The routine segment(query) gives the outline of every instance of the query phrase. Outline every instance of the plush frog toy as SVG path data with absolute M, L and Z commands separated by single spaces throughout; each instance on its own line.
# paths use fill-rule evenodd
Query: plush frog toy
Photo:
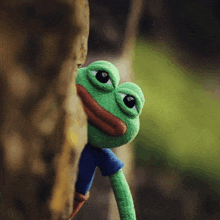
M 74 217 L 84 203 L 89 197 L 89 191 L 91 187 L 95 173 L 96 167 L 99 167 L 103 176 L 109 176 L 112 188 L 114 192 L 118 207 L 121 220 L 132 220 L 136 219 L 133 201 L 128 184 L 123 173 L 122 168 L 124 165 L 114 154 L 109 148 L 114 148 L 128 143 L 134 139 L 138 132 L 140 124 L 139 119 L 145 100 L 141 88 L 135 84 L 130 82 L 124 83 L 118 86 L 120 78 L 118 70 L 112 63 L 105 61 L 97 61 L 88 66 L 89 67 L 79 69 L 78 75 L 76 79 L 77 92 L 82 101 L 86 113 L 88 118 L 88 143 L 83 150 L 79 164 L 79 170 L 78 177 L 75 188 L 75 192 L 73 212 L 70 218 Z

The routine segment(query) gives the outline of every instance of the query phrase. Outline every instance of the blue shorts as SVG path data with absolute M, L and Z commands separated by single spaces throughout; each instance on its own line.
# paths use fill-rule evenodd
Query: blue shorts
M 121 169 L 124 165 L 124 163 L 119 159 L 116 156 L 110 149 L 94 147 L 88 144 L 87 144 L 82 152 L 79 164 L 79 171 L 77 180 L 76 185 L 76 191 L 84 195 L 90 190 L 94 178 L 96 166 L 97 167 L 99 167 L 101 172 L 103 176 L 108 176 L 115 173 Z

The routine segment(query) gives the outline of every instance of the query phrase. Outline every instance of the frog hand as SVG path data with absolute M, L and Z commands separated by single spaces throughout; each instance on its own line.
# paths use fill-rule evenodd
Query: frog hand
M 89 192 L 85 195 L 82 194 L 76 191 L 75 192 L 73 206 L 73 212 L 70 217 L 71 220 L 78 212 L 81 208 L 83 206 L 84 202 L 88 200 L 90 195 Z

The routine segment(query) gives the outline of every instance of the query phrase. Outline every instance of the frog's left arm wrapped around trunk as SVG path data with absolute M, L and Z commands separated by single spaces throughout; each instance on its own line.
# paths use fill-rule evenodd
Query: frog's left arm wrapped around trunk
M 99 167 L 103 176 L 109 176 L 117 203 L 121 220 L 134 220 L 136 219 L 133 201 L 128 184 L 123 173 L 122 168 L 124 165 L 114 154 L 109 148 L 119 147 L 120 146 L 130 142 L 135 138 L 139 130 L 140 125 L 139 116 L 140 115 L 145 101 L 143 93 L 139 86 L 133 83 L 129 82 L 124 83 L 118 86 L 120 78 L 117 68 L 109 62 L 105 61 L 97 61 L 85 68 L 80 69 L 76 80 L 77 92 L 81 99 L 88 118 L 88 143 L 85 147 L 82 153 L 79 165 L 79 172 L 76 187 L 76 191 L 74 200 L 73 211 L 71 218 L 75 216 L 84 203 L 89 197 L 89 191 L 91 187 L 95 173 L 96 167 Z

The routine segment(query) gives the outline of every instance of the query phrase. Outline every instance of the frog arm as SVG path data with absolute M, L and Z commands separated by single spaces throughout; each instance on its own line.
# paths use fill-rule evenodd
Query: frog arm
M 136 220 L 136 216 L 135 212 L 134 205 L 131 193 L 127 182 L 125 178 L 125 176 L 121 168 L 120 170 L 115 173 L 110 175 L 110 179 L 111 185 L 113 189 L 119 211 L 120 217 L 121 220 Z

